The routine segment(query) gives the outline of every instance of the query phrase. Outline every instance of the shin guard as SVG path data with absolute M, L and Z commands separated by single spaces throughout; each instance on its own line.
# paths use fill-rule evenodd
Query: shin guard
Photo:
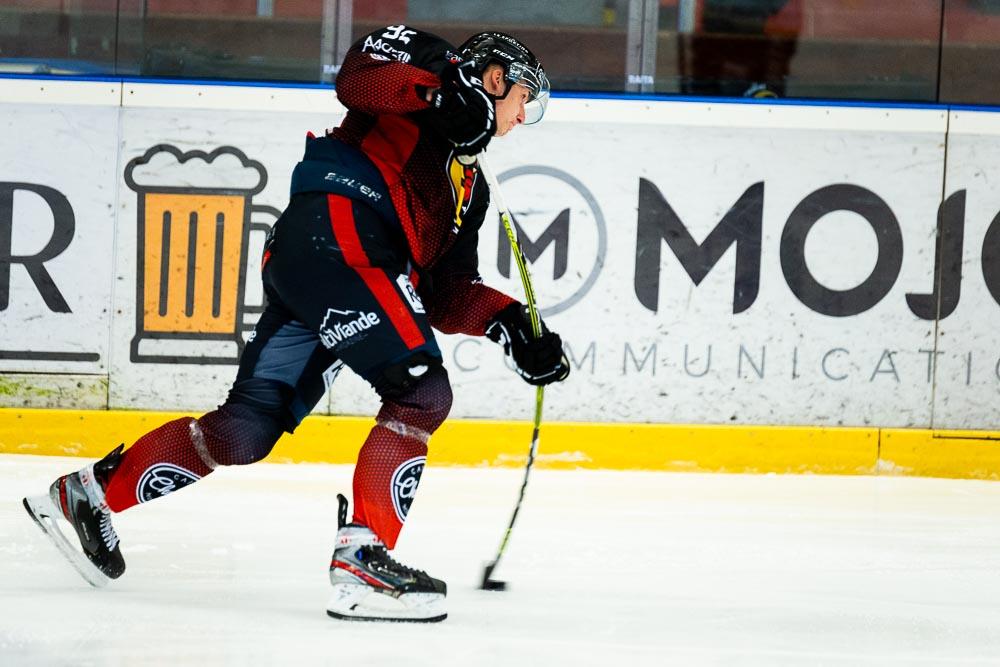
M 204 440 L 196 419 L 186 417 L 166 423 L 143 436 L 124 452 L 121 462 L 110 476 L 105 491 L 106 502 L 112 511 L 120 512 L 137 504 L 161 497 L 195 482 L 211 472 L 215 465 L 205 449 Z
M 428 448 L 425 441 L 406 437 L 377 424 L 371 431 L 360 452 L 354 476 L 353 489 L 355 502 L 354 521 L 370 528 L 385 544 L 388 549 L 393 548 L 404 523 L 422 474 Z
M 452 395 L 446 372 L 440 366 L 426 377 L 406 395 L 386 400 L 377 416 L 377 422 L 360 451 L 353 482 L 354 505 L 354 522 L 369 527 L 390 550 L 394 547 L 414 497 L 424 468 L 430 435 L 441 425 L 450 410 Z

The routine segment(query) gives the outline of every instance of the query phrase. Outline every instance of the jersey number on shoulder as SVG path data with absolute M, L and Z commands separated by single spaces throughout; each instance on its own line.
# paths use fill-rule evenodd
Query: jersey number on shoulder
M 382 35 L 383 38 L 394 40 L 398 40 L 405 44 L 409 44 L 410 40 L 410 36 L 416 34 L 416 30 L 407 29 L 405 25 L 397 25 L 395 26 L 388 26 L 386 31 Z

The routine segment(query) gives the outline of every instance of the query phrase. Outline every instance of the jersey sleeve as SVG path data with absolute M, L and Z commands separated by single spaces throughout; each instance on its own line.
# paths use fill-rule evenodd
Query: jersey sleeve
M 346 108 L 372 114 L 405 114 L 430 108 L 425 96 L 427 89 L 440 86 L 439 74 L 447 63 L 451 53 L 451 46 L 444 40 L 429 33 L 409 28 L 403 24 L 377 30 L 360 39 L 349 49 L 335 82 L 338 99 Z
M 499 311 L 515 301 L 512 297 L 484 284 L 478 270 L 478 229 L 463 235 L 434 268 L 432 272 L 432 291 L 429 297 L 429 319 L 434 328 L 446 334 L 461 333 L 474 336 L 483 336 L 487 326 Z

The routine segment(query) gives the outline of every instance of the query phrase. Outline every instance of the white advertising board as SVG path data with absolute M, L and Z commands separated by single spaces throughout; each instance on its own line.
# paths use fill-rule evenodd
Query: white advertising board
M 58 106 L 27 104 L 4 104 L 0 116 L 0 372 L 83 373 L 108 374 L 115 211 L 117 146 L 117 105 Z
M 117 249 L 115 308 L 110 406 L 152 409 L 209 409 L 221 403 L 236 373 L 238 358 L 264 304 L 259 269 L 265 234 L 287 203 L 291 170 L 300 159 L 307 130 L 319 132 L 340 120 L 328 114 L 293 114 L 274 112 L 232 112 L 198 109 L 127 108 L 122 109 L 122 144 Z M 326 401 L 318 409 L 327 412 Z
M 945 193 L 948 203 L 944 208 L 943 229 L 940 323 L 938 329 L 938 368 L 933 422 L 937 427 L 993 429 L 1000 423 L 1000 269 L 1000 114 L 966 111 L 951 113 Z
M 1000 384 L 999 194 L 994 156 L 1000 154 L 1000 121 L 995 114 L 953 114 L 945 171 L 947 116 L 938 110 L 555 99 L 544 124 L 522 128 L 490 146 L 490 158 L 520 228 L 544 317 L 563 337 L 574 370 L 569 382 L 548 389 L 546 419 L 603 422 L 808 424 L 992 428 Z M 265 231 L 286 204 L 291 170 L 300 158 L 305 134 L 337 125 L 341 112 L 327 100 L 322 111 L 300 112 L 298 98 L 267 109 L 233 108 L 225 92 L 186 91 L 191 109 L 149 85 L 127 91 L 126 105 L 61 114 L 37 105 L 3 105 L 3 120 L 17 131 L 1 136 L 0 181 L 50 184 L 73 205 L 77 229 L 68 248 L 44 264 L 73 313 L 53 313 L 23 265 L 11 263 L 9 307 L 0 311 L 1 349 L 90 355 L 86 360 L 58 356 L 29 360 L 0 356 L 0 371 L 109 373 L 109 407 L 206 410 L 222 402 L 236 371 L 236 361 L 263 302 L 257 268 Z M 456 395 L 452 416 L 529 420 L 534 393 L 507 368 L 498 348 L 485 339 L 439 336 Z M 42 223 L 7 225 L 14 249 L 4 251 L 4 199 L 0 190 L 0 259 L 38 254 L 53 235 L 53 215 L 33 192 L 15 193 L 12 219 Z M 486 282 L 520 298 L 519 280 L 495 214 L 489 213 L 480 236 L 480 267 Z M 372 415 L 379 402 L 367 384 L 345 371 L 316 411 Z M 30 137 L 29 127 L 64 132 L 57 151 Z M 37 155 L 28 173 L 9 156 L 30 151 Z M 937 259 L 939 218 L 944 235 Z M 225 248 L 221 256 L 202 247 Z
M 896 109 L 888 120 L 884 110 L 850 110 L 847 123 L 837 109 L 779 108 L 780 118 L 761 123 L 739 106 L 718 109 L 708 114 L 680 114 L 664 124 L 566 121 L 526 129 L 492 150 L 509 205 L 525 231 L 537 289 L 551 327 L 562 334 L 576 366 L 571 381 L 548 392 L 548 415 L 559 420 L 928 426 L 934 382 L 927 369 L 934 347 L 934 321 L 916 316 L 907 303 L 907 294 L 928 292 L 933 285 L 934 234 L 943 172 L 944 115 L 940 112 Z M 484 346 L 456 341 L 451 351 L 456 385 L 503 381 L 487 401 L 460 402 L 462 414 L 507 417 L 519 402 L 523 414 L 529 402 Z M 517 275 L 506 270 L 507 253 L 491 218 L 481 245 L 481 265 L 486 281 L 516 291 Z

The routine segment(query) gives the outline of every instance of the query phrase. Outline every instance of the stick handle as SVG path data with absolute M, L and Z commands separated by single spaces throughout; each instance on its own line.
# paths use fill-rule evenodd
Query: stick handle
M 498 179 L 486 159 L 485 153 L 481 153 L 478 157 L 480 169 L 488 183 L 491 197 L 498 209 L 500 217 L 512 249 L 524 290 L 534 337 L 538 338 L 541 334 L 541 322 L 530 275 L 519 241 L 515 224 L 503 197 Z
M 541 321 L 538 312 L 530 276 L 518 239 L 515 225 L 504 200 L 498 179 L 485 158 L 485 153 L 481 153 L 478 158 L 480 168 L 489 186 L 491 197 L 496 204 L 516 261 L 525 293 L 533 334 L 537 339 L 541 334 Z M 512 533 L 526 490 L 530 474 L 536 455 L 543 410 L 544 394 L 544 387 L 540 386 L 536 388 L 536 395 L 532 437 L 525 469 L 525 473 L 514 510 L 494 560 L 488 565 L 484 574 L 483 586 L 486 586 L 505 551 Z

